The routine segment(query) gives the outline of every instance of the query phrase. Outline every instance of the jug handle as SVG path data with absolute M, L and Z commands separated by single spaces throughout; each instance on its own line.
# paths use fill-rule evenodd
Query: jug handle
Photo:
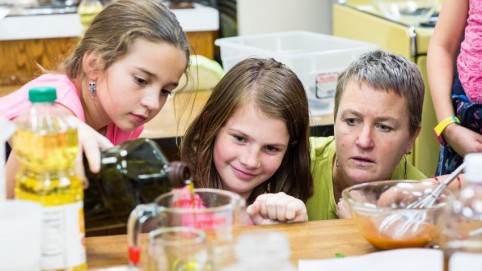
M 150 218 L 154 218 L 159 212 L 159 206 L 155 203 L 148 204 L 140 204 L 131 212 L 129 216 L 127 228 L 128 238 L 128 258 L 130 266 L 137 266 L 140 261 L 141 246 L 140 243 L 140 233 L 141 235 L 144 222 Z

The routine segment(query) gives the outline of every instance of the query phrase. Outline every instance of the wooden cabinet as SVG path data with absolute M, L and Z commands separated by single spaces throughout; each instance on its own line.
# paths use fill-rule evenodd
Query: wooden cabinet
M 6 92 L 6 87 L 14 85 L 22 85 L 40 74 L 41 72 L 39 65 L 47 69 L 54 69 L 75 46 L 79 39 L 74 37 L 72 38 L 53 38 L 22 40 L 6 40 L 0 41 L 0 95 Z M 191 47 L 192 54 L 199 54 L 207 57 L 213 60 L 214 54 L 214 41 L 217 37 L 217 31 L 205 31 L 201 32 L 188 32 L 187 34 Z
M 47 69 L 51 69 L 55 67 L 57 62 L 63 58 L 77 42 L 78 38 L 51 38 L 47 39 L 23 40 L 12 40 L 0 41 L 0 86 L 21 85 L 32 79 L 40 73 L 39 65 Z

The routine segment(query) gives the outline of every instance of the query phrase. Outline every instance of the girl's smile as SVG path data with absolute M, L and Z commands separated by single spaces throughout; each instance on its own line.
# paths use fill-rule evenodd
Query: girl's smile
M 223 183 L 223 188 L 241 195 L 245 198 L 249 196 L 254 188 L 268 180 L 278 169 L 288 148 L 289 134 L 285 123 L 281 120 L 270 117 L 261 111 L 249 98 L 243 105 L 239 107 L 227 122 L 220 130 L 217 135 L 214 146 L 213 159 L 217 170 Z

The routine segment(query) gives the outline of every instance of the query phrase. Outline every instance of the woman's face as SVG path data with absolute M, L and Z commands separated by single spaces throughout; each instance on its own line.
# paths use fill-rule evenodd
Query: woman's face
M 102 77 L 98 79 L 96 97 L 101 106 L 97 106 L 100 112 L 95 112 L 106 123 L 114 122 L 120 129 L 128 131 L 133 130 L 150 120 L 159 113 L 173 89 L 177 86 L 187 64 L 186 56 L 182 50 L 168 43 L 150 42 L 139 38 L 133 45 L 129 53 L 110 66 Z
M 222 180 L 224 189 L 237 193 L 246 199 L 255 187 L 269 179 L 278 169 L 288 148 L 289 137 L 289 133 L 285 124 L 282 120 L 271 118 L 250 103 L 246 103 L 236 110 L 236 111 L 218 133 L 215 140 L 213 157 L 216 169 Z
M 347 84 L 347 88 L 341 98 L 335 122 L 336 153 L 337 165 L 333 168 L 336 179 L 341 180 L 346 187 L 354 184 L 388 179 L 395 167 L 404 155 L 410 151 L 417 135 L 410 136 L 409 129 L 409 115 L 406 100 L 398 96 L 392 91 L 377 90 L 364 83 L 360 85 L 352 81 Z

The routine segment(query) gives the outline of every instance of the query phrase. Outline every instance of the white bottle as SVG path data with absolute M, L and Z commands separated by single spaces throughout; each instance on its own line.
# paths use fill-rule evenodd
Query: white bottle
M 274 271 L 296 271 L 295 266 L 290 261 L 290 248 L 288 239 L 282 232 L 258 230 L 245 232 L 239 235 L 234 249 L 236 258 L 237 259 L 236 263 L 223 269 L 223 271 L 249 271 L 253 270 Z
M 464 173 L 465 173 L 466 186 L 460 191 L 450 209 L 449 215 L 447 218 L 446 230 L 447 240 L 443 246 L 446 259 L 446 270 L 455 271 L 478 271 L 482 270 L 482 153 L 473 153 L 466 155 L 464 159 L 465 167 Z

